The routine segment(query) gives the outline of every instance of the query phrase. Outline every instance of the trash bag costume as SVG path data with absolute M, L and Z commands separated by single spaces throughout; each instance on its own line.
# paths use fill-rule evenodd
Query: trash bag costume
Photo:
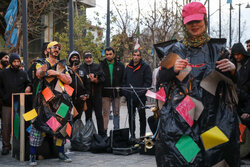
M 34 90 L 35 95 L 34 102 L 34 107 L 39 115 L 36 118 L 33 123 L 34 128 L 39 131 L 52 135 L 60 139 L 70 138 L 71 134 L 66 133 L 67 126 L 71 127 L 71 124 L 74 113 L 73 105 L 72 100 L 70 96 L 64 86 L 66 86 L 56 77 L 48 77 L 45 73 L 45 77 L 41 78 L 39 82 Z M 51 69 L 57 71 L 64 73 L 68 73 L 66 62 L 65 60 L 61 60 L 53 66 L 47 61 L 44 58 L 44 61 L 39 63 L 43 64 L 47 63 L 47 70 Z
M 182 81 L 176 77 L 181 73 L 176 73 L 173 66 L 170 68 L 162 68 L 159 72 L 159 81 L 164 87 L 167 95 L 165 104 L 161 110 L 158 138 L 156 140 L 156 158 L 157 166 L 162 167 L 210 167 L 221 164 L 226 164 L 231 167 L 235 167 L 239 166 L 239 126 L 237 114 L 235 110 L 236 101 L 232 94 L 234 87 L 226 82 L 222 81 L 218 83 L 215 95 L 210 93 L 201 86 L 201 81 L 215 70 L 221 74 L 220 70 L 216 69 L 216 61 L 220 60 L 224 57 L 221 53 L 222 49 L 226 41 L 207 38 L 200 46 L 191 45 L 187 44 L 185 40 L 178 42 L 168 42 L 168 45 L 156 45 L 157 53 L 163 55 L 177 54 L 182 59 L 187 59 L 191 69 Z M 193 101 L 199 101 L 204 107 L 200 115 L 194 118 L 188 120 L 191 116 L 189 112 L 186 115 L 180 112 L 188 108 L 190 103 L 186 104 L 180 111 L 181 105 L 185 98 L 191 99 Z M 223 74 L 228 77 L 233 77 L 229 71 Z

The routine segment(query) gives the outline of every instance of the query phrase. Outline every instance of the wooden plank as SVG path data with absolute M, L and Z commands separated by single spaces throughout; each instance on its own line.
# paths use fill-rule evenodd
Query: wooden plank
M 20 93 L 20 161 L 25 161 L 25 121 L 22 115 L 25 113 L 25 93 Z
M 12 110 L 11 115 L 11 128 L 12 126 L 11 131 L 11 141 L 13 141 L 13 129 L 14 125 L 13 121 L 14 117 L 14 111 L 13 107 L 14 101 L 14 94 L 12 94 L 12 108 L 11 112 Z M 12 157 L 14 157 L 13 151 L 14 153 L 13 149 L 14 147 L 12 142 L 12 146 L 11 148 L 12 152 L 11 150 L 12 154 Z

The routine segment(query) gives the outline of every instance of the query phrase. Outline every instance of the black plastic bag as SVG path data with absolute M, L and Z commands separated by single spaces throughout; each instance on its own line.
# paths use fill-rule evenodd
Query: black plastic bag
M 71 150 L 76 151 L 88 151 L 90 148 L 93 136 L 96 132 L 96 129 L 92 120 L 88 120 L 85 126 L 84 125 L 82 121 L 82 120 L 79 119 L 74 122 L 73 127 L 71 143 Z
M 93 137 L 91 144 L 91 149 L 89 150 L 93 153 L 100 153 L 109 152 L 111 144 L 110 139 L 109 137 L 103 137 L 97 134 L 94 134 Z

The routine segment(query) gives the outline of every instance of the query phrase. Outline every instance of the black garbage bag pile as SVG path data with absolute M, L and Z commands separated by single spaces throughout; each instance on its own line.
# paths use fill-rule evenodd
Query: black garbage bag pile
M 71 141 L 71 150 L 76 151 L 87 151 L 90 149 L 94 133 L 95 134 L 96 134 L 96 130 L 94 124 L 92 120 L 88 120 L 85 125 L 85 127 L 82 121 L 83 120 L 78 119 L 74 122 L 73 127 L 73 129 Z

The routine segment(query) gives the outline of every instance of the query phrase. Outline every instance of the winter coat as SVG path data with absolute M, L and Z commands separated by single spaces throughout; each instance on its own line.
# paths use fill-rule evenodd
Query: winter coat
M 114 62 L 113 69 L 113 76 L 112 85 L 111 82 L 110 75 L 109 66 L 106 59 L 104 59 L 100 64 L 103 70 L 105 76 L 105 80 L 103 84 L 102 96 L 105 97 L 109 97 L 114 98 L 120 96 L 121 96 L 121 91 L 116 89 L 105 89 L 105 87 L 121 87 L 122 85 L 122 81 L 125 67 L 124 66 L 122 63 L 115 60 Z
M 102 87 L 103 83 L 105 80 L 104 74 L 102 69 L 100 65 L 100 64 L 93 63 L 90 65 L 86 65 L 88 64 L 84 63 L 80 65 L 79 70 L 79 74 L 82 78 L 82 76 L 87 76 L 87 79 L 90 73 L 93 73 L 97 78 L 98 76 L 98 83 L 96 83 L 90 82 L 90 96 L 101 96 L 102 94 Z
M 126 87 L 130 88 L 130 84 L 131 85 L 135 88 L 139 87 L 142 88 L 148 88 L 151 86 L 152 82 L 152 73 L 149 65 L 147 64 L 142 60 L 135 66 L 133 64 L 133 59 L 127 66 L 125 69 L 123 80 L 123 86 Z M 130 89 L 126 90 L 123 90 L 123 94 L 124 94 L 126 98 L 130 98 L 137 99 L 136 95 L 132 92 L 134 91 Z M 146 100 L 145 94 L 147 90 L 143 89 L 135 89 L 136 92 L 140 98 L 143 98 L 143 100 Z
M 6 69 L 0 71 L 0 99 L 2 99 L 3 103 L 4 106 L 8 106 L 11 107 L 12 103 L 12 93 L 24 93 L 26 87 L 31 85 L 30 81 L 26 72 L 21 70 L 15 71 L 10 67 Z
M 233 45 L 232 50 L 232 55 L 236 53 L 241 54 L 244 56 L 240 63 L 241 66 L 239 70 L 236 71 L 237 89 L 237 93 L 239 100 L 237 108 L 237 110 L 240 117 L 243 113 L 247 113 L 250 114 L 250 57 L 244 48 L 244 47 L 241 43 L 237 43 Z M 242 123 L 245 124 L 250 130 L 250 118 L 245 118 L 247 119 L 241 119 Z M 235 59 L 233 55 L 232 58 L 232 59 L 235 65 L 236 65 L 236 69 L 238 69 L 238 64 Z
M 161 110 L 159 129 L 156 145 L 156 156 L 157 166 L 164 167 L 168 166 L 197 167 L 210 167 L 225 159 L 229 166 L 235 167 L 239 166 L 239 131 L 237 114 L 234 106 L 235 104 L 230 103 L 227 95 L 231 89 L 226 83 L 220 82 L 217 87 L 216 96 L 212 95 L 200 86 L 201 81 L 216 68 L 216 61 L 220 59 L 221 53 L 220 55 L 221 50 L 224 45 L 224 41 L 211 39 L 208 43 L 204 44 L 201 48 L 195 48 L 187 47 L 181 42 L 176 42 L 166 51 L 166 55 L 171 52 L 178 54 L 183 59 L 187 58 L 192 65 L 205 64 L 201 66 L 193 67 L 188 75 L 180 82 L 176 77 L 179 74 L 174 72 L 173 67 L 169 69 L 163 69 L 159 71 L 159 81 L 164 85 L 167 97 L 164 105 Z M 187 95 L 199 101 L 203 104 L 204 108 L 201 114 L 197 120 L 193 120 L 192 126 L 186 122 L 177 110 L 177 107 L 180 103 Z M 216 126 L 229 138 L 229 142 L 217 146 L 205 151 L 201 136 L 202 133 L 214 127 Z M 189 162 L 186 160 L 177 148 L 177 143 L 181 138 L 187 136 L 189 136 L 200 149 L 195 157 Z M 191 148 L 189 152 L 193 151 Z
M 69 67 L 68 65 L 69 73 L 72 79 L 72 83 L 70 85 L 73 89 L 74 87 L 74 93 L 73 91 L 72 97 L 73 103 L 76 108 L 79 111 L 77 112 L 82 112 L 84 101 L 82 100 L 80 96 L 85 95 L 87 95 L 87 97 L 90 93 L 90 82 L 87 78 L 87 76 L 82 76 L 82 78 L 79 74 L 79 69 L 74 72 L 72 70 L 70 65 Z

